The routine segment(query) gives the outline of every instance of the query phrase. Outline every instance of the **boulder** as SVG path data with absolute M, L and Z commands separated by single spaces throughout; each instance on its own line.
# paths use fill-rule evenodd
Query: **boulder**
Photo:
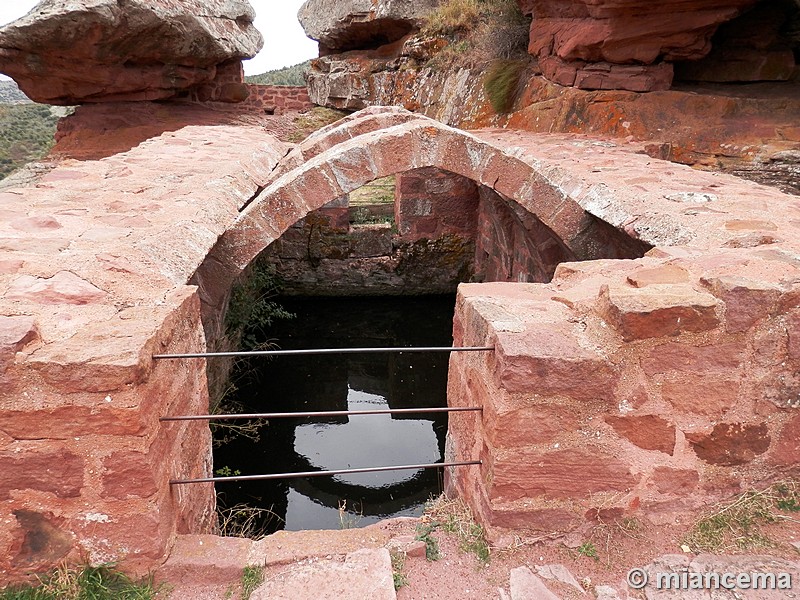
M 252 23 L 256 14 L 247 0 L 76 0 L 70 2 L 43 0 L 24 17 L 0 29 L 0 71 L 12 77 L 29 98 L 42 103 L 69 105 L 90 102 L 165 99 L 215 81 L 220 66 L 224 72 L 243 59 L 253 57 L 263 45 L 263 39 Z
M 420 27 L 425 16 L 438 6 L 439 0 L 307 0 L 300 9 L 298 17 L 307 35 L 320 43 L 320 54 L 323 55 L 355 49 L 364 49 L 375 48 L 398 40 Z

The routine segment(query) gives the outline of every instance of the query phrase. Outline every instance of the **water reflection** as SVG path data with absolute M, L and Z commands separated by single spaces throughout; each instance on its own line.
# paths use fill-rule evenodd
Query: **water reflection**
M 259 363 L 240 386 L 238 398 L 246 412 L 292 412 L 445 406 L 448 354 L 371 354 L 338 356 L 283 357 Z M 240 439 L 215 451 L 215 467 L 225 466 L 246 474 L 430 463 L 442 461 L 447 415 L 371 415 L 317 419 L 304 418 L 273 420 L 256 443 Z M 418 514 L 425 500 L 440 491 L 439 474 L 436 470 L 406 471 L 354 474 L 281 481 L 218 485 L 218 489 L 227 505 L 244 502 L 270 508 L 285 522 L 285 529 L 341 528 L 340 506 L 346 501 L 348 524 L 364 525 L 391 516 Z M 283 349 L 320 347 L 426 346 L 451 344 L 453 297 L 412 299 L 282 299 L 287 308 L 298 315 L 293 321 L 281 324 L 273 333 Z

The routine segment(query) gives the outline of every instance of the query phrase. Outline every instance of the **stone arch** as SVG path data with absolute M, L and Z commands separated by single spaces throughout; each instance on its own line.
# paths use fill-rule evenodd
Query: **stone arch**
M 316 209 L 376 179 L 431 166 L 465 177 L 518 204 L 538 219 L 560 239 L 568 250 L 581 259 L 603 258 L 602 250 L 588 241 L 598 235 L 598 227 L 611 227 L 596 218 L 534 167 L 515 155 L 516 148 L 502 149 L 472 134 L 398 108 L 377 108 L 361 111 L 317 133 L 289 153 L 268 178 L 266 187 L 243 208 L 235 222 L 221 237 L 196 275 L 195 282 L 200 285 L 208 323 L 215 323 L 224 312 L 229 291 L 235 279 L 265 248 L 275 241 L 292 225 Z M 218 334 L 218 324 L 211 327 L 211 336 Z

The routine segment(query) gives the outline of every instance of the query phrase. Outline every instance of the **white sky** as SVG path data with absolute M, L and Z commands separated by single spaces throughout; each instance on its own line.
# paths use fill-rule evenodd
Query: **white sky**
M 250 4 L 255 8 L 257 15 L 255 24 L 265 38 L 264 49 L 254 59 L 243 62 L 246 74 L 259 74 L 266 71 L 296 64 L 317 56 L 317 44 L 306 36 L 296 17 L 298 10 L 305 0 L 250 0 Z M 26 14 L 37 4 L 39 0 L 0 0 L 0 26 L 8 23 Z

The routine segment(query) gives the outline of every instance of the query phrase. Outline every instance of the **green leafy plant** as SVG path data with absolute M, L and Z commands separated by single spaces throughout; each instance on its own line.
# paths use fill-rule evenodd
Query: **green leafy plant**
M 426 546 L 426 559 L 429 561 L 435 561 L 441 559 L 441 554 L 438 542 L 432 535 L 436 529 L 436 524 L 419 524 L 417 527 L 415 540 L 424 542 Z
M 393 576 L 393 580 L 395 591 L 409 584 L 408 583 L 408 578 L 404 571 L 406 558 L 402 552 L 392 551 L 390 553 Z
M 51 110 L 49 106 L 37 104 L 18 104 L 16 105 L 0 105 L 0 179 L 4 178 L 17 169 L 29 162 L 40 159 L 47 154 L 54 144 L 54 137 L 57 123 L 59 119 Z
M 585 557 L 595 559 L 593 560 L 599 561 L 599 555 L 596 546 L 591 542 L 585 542 L 577 548 L 577 552 L 581 555 Z
M 8 587 L 0 592 L 0 600 L 154 600 L 159 592 L 151 580 L 136 582 L 110 565 L 75 567 L 62 566 L 46 576 L 42 576 L 37 585 L 18 586 Z

